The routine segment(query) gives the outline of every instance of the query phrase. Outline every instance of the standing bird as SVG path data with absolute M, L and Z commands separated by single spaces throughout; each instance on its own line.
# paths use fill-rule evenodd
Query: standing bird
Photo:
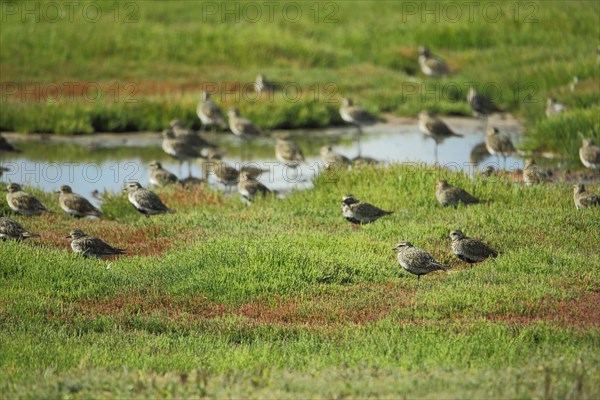
M 171 130 L 166 130 L 163 134 L 162 148 L 164 152 L 168 154 L 179 161 L 179 172 L 181 175 L 181 166 L 184 161 L 188 161 L 188 169 L 189 175 L 191 178 L 191 160 L 195 159 L 202 158 L 201 151 L 189 143 L 185 137 L 176 137 L 174 132 Z
M 421 70 L 426 76 L 434 77 L 446 75 L 449 73 L 449 69 L 446 63 L 442 59 L 432 56 L 429 49 L 424 46 L 419 46 L 419 57 L 418 59 Z
M 582 144 L 579 150 L 580 159 L 584 166 L 590 169 L 596 170 L 600 170 L 600 147 L 596 146 L 590 139 L 583 139 Z
M 342 105 L 339 110 L 341 118 L 346 122 L 357 127 L 360 132 L 362 126 L 370 126 L 383 121 L 382 119 L 378 118 L 362 108 L 354 105 L 352 99 L 346 97 L 342 99 Z
M 320 157 L 326 169 L 333 167 L 342 166 L 347 166 L 351 164 L 351 162 L 349 158 L 343 155 L 338 153 L 333 150 L 331 145 L 321 147 L 320 152 Z
M 509 136 L 501 133 L 496 127 L 489 127 L 486 132 L 486 147 L 489 153 L 496 156 L 499 161 L 500 154 L 503 158 L 503 164 L 505 170 L 506 168 L 506 157 L 517 152 Z
M 346 220 L 354 224 L 367 224 L 376 220 L 384 216 L 392 214 L 392 211 L 386 211 L 368 203 L 356 199 L 353 195 L 349 194 L 344 196 L 342 201 L 341 208 L 342 213 Z
M 526 159 L 523 171 L 523 180 L 526 185 L 531 186 L 536 184 L 541 183 L 546 179 L 546 175 L 537 165 L 533 159 Z
M 8 192 L 6 196 L 7 202 L 10 208 L 17 213 L 28 216 L 41 214 L 43 212 L 53 212 L 46 207 L 35 197 L 21 190 L 21 186 L 16 183 L 8 183 L 7 188 Z
M 248 171 L 242 170 L 239 175 L 238 190 L 244 200 L 245 199 L 249 204 L 258 196 L 265 196 L 273 192 L 260 182 L 255 179 L 251 177 L 251 175 Z
M 358 156 L 361 157 L 361 146 L 360 142 L 362 133 L 362 126 L 370 126 L 379 122 L 383 122 L 384 120 L 376 117 L 360 107 L 354 105 L 352 99 L 346 97 L 342 99 L 342 105 L 339 111 L 341 118 L 350 125 L 357 127 L 358 131 L 357 145 L 358 149 Z
M 124 254 L 126 250 L 113 247 L 102 240 L 88 235 L 81 230 L 76 229 L 69 232 L 69 235 L 64 238 L 71 238 L 71 247 L 74 252 L 87 258 L 92 257 L 99 259 L 104 259 L 115 255 Z
M 197 106 L 197 114 L 202 123 L 202 130 L 206 129 L 206 127 L 211 126 L 214 132 L 218 126 L 224 129 L 227 127 L 227 123 L 223 114 L 221 110 L 214 102 L 211 97 L 209 92 L 203 89 L 201 100 Z
M 273 92 L 281 89 L 281 85 L 279 83 L 268 81 L 264 75 L 263 74 L 259 74 L 256 78 L 255 88 L 257 93 L 268 92 Z
M 30 232 L 26 230 L 16 221 L 10 218 L 0 217 L 0 239 L 4 240 L 9 239 L 20 241 L 27 238 L 37 237 L 41 236 L 39 234 Z
M 175 138 L 184 141 L 188 145 L 196 149 L 201 153 L 205 153 L 209 150 L 218 148 L 215 144 L 209 142 L 203 138 L 194 131 L 187 128 L 183 124 L 180 120 L 176 119 L 171 121 L 169 129 L 172 131 Z
M 438 145 L 448 138 L 453 137 L 462 137 L 462 135 L 456 133 L 448 127 L 446 123 L 444 122 L 433 113 L 429 111 L 422 111 L 419 115 L 419 130 L 434 140 L 435 146 L 434 154 L 436 164 L 438 161 Z
M 275 151 L 276 156 L 277 160 L 289 167 L 296 168 L 301 164 L 305 162 L 305 159 L 302 150 L 298 145 L 298 144 L 286 137 L 281 138 L 276 138 Z
M 85 198 L 73 192 L 71 187 L 67 185 L 61 185 L 59 192 L 59 206 L 68 214 L 77 218 L 88 216 L 100 217 L 102 213 Z
M 263 173 L 269 171 L 260 168 L 260 167 L 251 164 L 242 166 L 239 170 L 222 160 L 222 154 L 212 154 L 206 163 L 207 170 L 212 172 L 217 180 L 227 188 L 231 186 L 236 185 L 239 181 L 240 171 L 246 172 L 248 178 L 255 180 L 257 178 Z
M 424 275 L 434 271 L 441 270 L 445 271 L 450 269 L 450 267 L 444 265 L 435 259 L 426 251 L 422 249 L 414 247 L 412 243 L 408 242 L 400 242 L 393 250 L 397 251 L 397 255 L 398 261 L 402 268 L 403 268 L 410 273 L 417 275 L 419 284 L 420 275 Z
M 166 213 L 175 213 L 175 211 L 168 208 L 165 205 L 156 194 L 144 188 L 137 182 L 129 182 L 125 190 L 128 192 L 128 200 L 136 209 L 138 211 L 148 217 L 151 215 Z
M 494 257 L 494 258 L 498 256 L 498 252 L 479 240 L 470 238 L 465 235 L 459 230 L 450 232 L 449 237 L 452 241 L 451 246 L 454 253 L 458 258 L 469 263 L 476 263 L 484 260 L 490 256 Z
M 235 108 L 231 108 L 228 112 L 229 122 L 229 128 L 236 136 L 244 138 L 253 137 L 264 135 L 263 131 L 256 125 L 251 121 L 247 119 L 240 117 L 239 110 Z
M 475 88 L 470 88 L 467 95 L 467 99 L 472 109 L 475 116 L 486 116 L 493 113 L 498 112 L 504 112 L 494 104 L 492 100 L 485 96 L 481 94 L 479 94 Z
M 458 207 L 459 202 L 465 205 L 482 203 L 482 201 L 468 193 L 468 192 L 461 188 L 450 185 L 446 180 L 438 180 L 436 183 L 436 197 L 439 203 L 444 207 L 449 206 Z
M 557 102 L 556 99 L 552 98 L 548 98 L 547 100 L 545 113 L 547 117 L 550 117 L 561 113 L 568 110 L 568 107 L 565 105 Z
M 149 183 L 154 186 L 166 186 L 176 184 L 180 182 L 176 175 L 163 168 L 161 163 L 157 161 L 152 161 L 148 164 L 149 170 Z
M 592 193 L 586 192 L 585 186 L 581 183 L 577 185 L 574 185 L 574 202 L 577 209 L 583 209 L 596 206 L 600 206 L 600 195 Z

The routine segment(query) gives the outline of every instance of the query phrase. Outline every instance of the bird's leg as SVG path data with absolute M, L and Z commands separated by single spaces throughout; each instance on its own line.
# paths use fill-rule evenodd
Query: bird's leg
M 362 131 L 359 126 L 357 141 L 358 153 L 358 157 L 361 157 L 362 150 L 361 147 L 361 141 Z
M 438 143 L 437 141 L 433 141 L 435 142 L 434 153 L 435 163 L 437 166 L 438 162 Z
M 191 178 L 192 176 L 192 171 L 191 160 L 188 159 L 188 178 Z
M 179 168 L 178 173 L 179 171 L 179 176 L 183 176 L 182 171 L 182 167 L 183 161 L 181 160 L 179 160 Z

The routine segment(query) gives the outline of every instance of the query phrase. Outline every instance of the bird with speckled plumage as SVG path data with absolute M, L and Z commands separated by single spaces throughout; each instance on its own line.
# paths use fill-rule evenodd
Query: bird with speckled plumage
M 491 256 L 492 257 L 498 257 L 498 252 L 483 242 L 479 240 L 467 237 L 461 230 L 454 230 L 448 235 L 451 240 L 451 246 L 454 253 L 458 258 L 469 263 L 476 263 L 484 260 Z

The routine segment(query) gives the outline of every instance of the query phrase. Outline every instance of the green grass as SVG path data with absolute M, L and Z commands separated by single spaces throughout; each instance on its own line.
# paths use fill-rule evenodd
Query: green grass
M 386 168 L 366 168 L 320 175 L 313 190 L 296 192 L 284 199 L 268 198 L 247 207 L 235 197 L 224 197 L 210 189 L 158 191 L 164 201 L 178 213 L 146 219 L 135 212 L 122 194 L 111 195 L 103 206 L 107 221 L 74 220 L 59 212 L 54 194 L 33 191 L 56 215 L 16 219 L 43 237 L 22 243 L 3 242 L 0 269 L 0 390 L 8 397 L 180 397 L 184 396 L 235 397 L 491 397 L 598 398 L 599 318 L 597 308 L 600 271 L 598 209 L 574 210 L 571 187 L 561 184 L 526 188 L 503 180 L 475 180 L 442 170 L 399 165 Z M 434 273 L 422 278 L 419 289 L 415 277 L 400 269 L 391 248 L 400 240 L 410 240 L 453 268 L 449 273 Z M 74 256 L 63 236 L 75 226 L 127 249 L 129 254 L 107 263 Z M 500 257 L 470 266 L 453 257 L 445 236 L 456 227 L 491 244 L 501 252 Z M 339 200 L 347 191 L 396 213 L 375 223 L 355 229 L 340 216 Z M 434 200 L 434 181 L 442 176 L 491 202 L 471 207 L 443 208 Z
M 474 83 L 501 94 L 499 105 L 525 119 L 531 135 L 529 147 L 563 152 L 576 146 L 579 139 L 574 133 L 566 139 L 563 133 L 571 127 L 569 121 L 561 119 L 546 123 L 543 111 L 546 97 L 552 96 L 569 105 L 584 134 L 598 134 L 597 106 L 599 99 L 600 71 L 595 49 L 598 45 L 600 6 L 594 1 L 572 1 L 567 4 L 555 1 L 479 3 L 471 21 L 464 6 L 457 22 L 445 11 L 451 2 L 432 3 L 439 11 L 437 15 L 423 13 L 419 2 L 416 14 L 408 10 L 411 3 L 386 1 L 374 6 L 372 2 L 360 1 L 322 4 L 316 22 L 313 2 L 301 2 L 302 18 L 292 23 L 281 15 L 287 3 L 282 3 L 271 22 L 265 9 L 259 22 L 251 22 L 240 10 L 238 23 L 231 14 L 223 23 L 221 15 L 206 15 L 206 3 L 177 1 L 156 3 L 134 2 L 121 5 L 116 17 L 113 3 L 99 3 L 103 17 L 92 23 L 81 15 L 88 2 L 81 2 L 72 19 L 33 21 L 34 15 L 21 16 L 22 2 L 14 2 L 17 13 L 5 13 L 0 41 L 0 73 L 5 84 L 39 85 L 36 94 L 28 95 L 11 85 L 1 99 L 0 130 L 70 134 L 112 131 L 162 130 L 172 118 L 180 118 L 189 126 L 200 127 L 194 109 L 202 86 L 218 90 L 217 102 L 226 107 L 237 105 L 264 129 L 326 126 L 339 123 L 337 100 L 348 93 L 372 112 L 386 111 L 411 116 L 428 107 L 444 114 L 470 115 L 465 99 L 467 88 Z M 449 62 L 454 74 L 441 80 L 425 79 L 418 70 L 417 46 L 424 43 Z M 284 83 L 294 83 L 290 92 L 256 100 L 253 94 L 242 91 L 261 72 Z M 77 90 L 72 98 L 64 85 L 77 81 L 80 89 L 97 84 L 101 91 L 97 100 L 93 88 L 86 93 L 91 102 Z M 38 93 L 52 83 L 60 86 L 60 101 L 49 103 Z M 484 16 L 483 10 L 494 10 L 501 7 L 501 17 Z M 576 75 L 580 83 L 572 94 L 568 86 Z M 224 4 L 210 3 L 222 11 Z M 42 11 L 47 3 L 39 2 Z

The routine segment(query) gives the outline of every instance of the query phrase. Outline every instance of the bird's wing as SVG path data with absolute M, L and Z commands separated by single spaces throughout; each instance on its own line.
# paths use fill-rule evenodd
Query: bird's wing
M 438 118 L 432 118 L 427 121 L 425 125 L 429 131 L 434 133 L 434 135 L 439 136 L 462 136 L 457 134 L 449 128 L 445 122 Z
M 588 207 L 596 205 L 600 205 L 600 196 L 596 194 L 592 193 L 584 193 L 582 197 L 581 195 L 580 202 L 584 207 Z
M 349 107 L 347 111 L 350 116 L 356 121 L 360 123 L 364 123 L 375 122 L 379 119 L 370 113 L 362 108 L 355 106 L 351 106 L 353 107 Z
M 383 210 L 375 206 L 365 202 L 358 202 L 350 206 L 353 210 L 355 214 L 371 217 L 376 217 L 390 214 L 393 212 Z
M 22 194 L 23 195 L 13 197 L 13 200 L 16 204 L 18 208 L 23 209 L 33 210 L 40 211 L 47 211 L 48 209 L 36 198 L 26 193 Z
M 67 207 L 71 209 L 86 213 L 90 212 L 97 213 L 100 211 L 91 204 L 88 200 L 81 196 L 77 195 L 73 195 L 65 197 L 64 202 Z

